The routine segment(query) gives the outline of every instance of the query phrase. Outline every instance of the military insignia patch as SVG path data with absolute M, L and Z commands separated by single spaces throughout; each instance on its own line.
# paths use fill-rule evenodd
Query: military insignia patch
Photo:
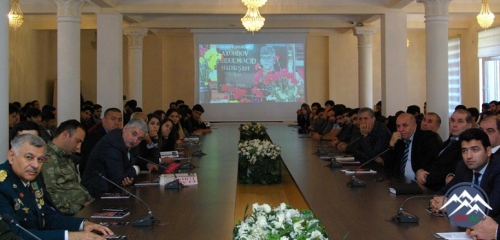
M 26 207 L 24 208 L 21 209 L 26 213 L 24 214 L 28 214 L 29 210 L 29 208 Z
M 0 182 L 4 182 L 7 177 L 7 172 L 4 170 L 0 170 Z

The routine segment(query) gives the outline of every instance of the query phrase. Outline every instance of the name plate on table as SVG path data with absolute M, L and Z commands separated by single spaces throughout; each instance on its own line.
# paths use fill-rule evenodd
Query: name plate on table
M 337 156 L 339 157 L 334 157 L 336 161 L 343 162 L 353 161 L 356 159 L 352 156 Z
M 179 157 L 179 152 L 177 151 L 162 151 L 164 152 L 160 152 L 160 156 L 163 157 Z
M 179 182 L 186 186 L 195 185 L 199 184 L 198 183 L 197 177 L 196 173 L 178 173 L 176 175 L 179 180 Z M 162 174 L 160 177 L 160 186 L 163 186 L 168 183 L 174 180 L 175 180 L 175 178 L 174 174 Z
M 199 141 L 199 137 L 187 137 L 182 140 L 185 142 L 197 142 Z
M 353 173 L 360 174 L 376 174 L 377 172 L 377 171 L 369 169 L 344 169 L 340 171 L 347 173 L 345 174 L 355 174 Z

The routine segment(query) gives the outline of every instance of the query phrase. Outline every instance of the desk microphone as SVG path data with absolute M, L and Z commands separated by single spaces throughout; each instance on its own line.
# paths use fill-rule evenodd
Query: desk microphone
M 33 238 L 38 240 L 42 240 L 41 239 L 29 231 L 22 227 L 22 226 L 15 222 L 13 218 L 8 214 L 2 214 L 0 218 L 2 220 L 8 224 L 13 224 L 24 232 L 28 234 Z
M 176 175 L 174 170 L 173 174 L 174 176 L 174 180 L 165 184 L 164 189 L 179 189 L 184 186 L 183 185 L 179 180 Z M 164 166 L 160 164 L 156 163 L 152 161 L 137 155 L 134 156 L 136 157 L 151 164 L 153 164 L 165 170 L 167 170 L 168 169 Z
M 201 142 L 200 144 L 199 140 L 197 143 L 193 143 L 197 146 L 198 149 L 194 151 L 193 151 L 191 155 L 194 156 L 201 156 L 208 155 L 202 151 L 200 147 Z
M 328 152 L 327 151 L 322 149 L 321 146 L 321 142 L 325 141 L 323 140 L 319 140 L 318 143 L 318 150 L 312 154 L 320 155 L 318 156 L 324 155 L 328 155 Z
M 95 172 L 94 170 L 94 174 L 96 174 L 108 182 L 112 184 L 120 189 L 125 192 L 129 194 L 140 201 L 141 202 L 147 207 L 148 211 L 148 215 L 142 217 L 137 220 L 133 221 L 132 224 L 135 227 L 147 227 L 151 226 L 155 223 L 159 223 L 160 221 L 154 217 L 151 210 L 147 204 L 140 198 L 125 189 L 112 181 L 104 176 L 103 174 L 96 170 Z
M 343 167 L 343 164 L 337 161 L 333 158 L 332 158 L 330 163 L 327 165 L 326 166 L 333 168 L 339 168 Z M 352 141 L 344 147 L 341 151 L 344 151 L 350 146 L 356 142 L 363 137 L 362 134 L 361 136 Z
M 403 211 L 404 205 L 406 202 L 412 199 L 417 198 L 431 198 L 435 196 L 433 195 L 417 195 L 419 196 L 414 196 L 410 197 L 403 201 L 403 202 L 398 210 L 397 214 L 390 219 L 390 221 L 397 221 L 401 223 L 418 223 L 419 219 L 417 216 Z
M 348 187 L 366 187 L 366 183 L 356 178 L 356 175 L 358 171 L 359 170 L 364 166 L 369 163 L 376 159 L 378 157 L 382 155 L 393 148 L 394 147 L 389 146 L 389 147 L 371 159 L 367 161 L 361 165 L 356 169 L 352 178 L 347 184 Z

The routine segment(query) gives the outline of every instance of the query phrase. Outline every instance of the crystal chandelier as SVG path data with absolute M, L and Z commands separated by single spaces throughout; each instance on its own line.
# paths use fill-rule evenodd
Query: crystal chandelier
M 265 18 L 262 17 L 259 12 L 257 7 L 253 7 L 249 6 L 246 14 L 242 19 L 241 17 L 241 21 L 246 30 L 252 32 L 252 33 L 261 29 L 264 24 Z
M 24 19 L 23 14 L 20 7 L 18 0 L 13 0 L 12 3 L 11 9 L 8 15 L 9 23 L 9 25 L 15 29 L 19 28 L 22 24 Z
M 267 1 L 268 0 L 242 0 L 243 4 L 248 7 L 256 7 L 258 8 L 263 6 Z
M 482 4 L 480 13 L 477 16 L 477 20 L 480 26 L 485 29 L 490 27 L 491 26 L 493 22 L 495 17 L 493 13 L 491 12 L 488 4 L 488 0 L 482 0 Z

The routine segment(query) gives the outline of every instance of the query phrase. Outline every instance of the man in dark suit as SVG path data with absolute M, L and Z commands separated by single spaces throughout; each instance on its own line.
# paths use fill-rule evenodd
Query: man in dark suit
M 431 131 L 421 130 L 417 128 L 416 120 L 414 115 L 406 113 L 402 113 L 397 118 L 396 123 L 397 131 L 394 132 L 388 145 L 394 148 L 384 157 L 384 164 L 388 170 L 389 175 L 393 177 L 402 177 L 408 180 L 415 180 L 416 172 L 421 169 L 427 171 L 429 171 L 436 159 L 442 144 L 437 134 Z
M 449 174 L 454 172 L 457 164 L 461 158 L 460 144 L 458 141 L 458 136 L 463 132 L 472 127 L 472 119 L 471 115 L 468 111 L 461 109 L 456 109 L 449 120 L 450 135 L 451 135 L 449 139 L 443 143 L 443 147 L 440 151 L 437 159 L 429 170 L 417 170 L 417 182 L 422 184 L 428 188 L 436 191 L 442 188 L 445 184 L 451 180 L 451 176 Z
M 366 161 L 372 158 L 381 153 L 388 148 L 391 134 L 388 128 L 382 123 L 376 121 L 373 110 L 370 108 L 361 108 L 358 113 L 358 117 L 360 122 L 360 131 L 362 136 L 363 137 L 356 142 L 356 146 L 354 150 L 354 157 L 362 162 Z M 379 156 L 375 161 L 382 164 L 384 160 Z
M 110 108 L 105 111 L 104 116 L 101 122 L 102 125 L 98 128 L 91 132 L 89 131 L 87 136 L 85 140 L 82 144 L 81 151 L 81 159 L 79 165 L 80 174 L 82 177 L 90 154 L 92 150 L 99 140 L 110 131 L 114 129 L 121 128 L 122 124 L 122 115 L 121 111 L 117 108 Z
M 91 232 L 97 231 L 105 235 L 112 235 L 113 233 L 109 228 L 86 221 L 81 218 L 70 217 L 57 214 L 45 201 L 45 196 L 43 186 L 38 177 L 45 159 L 45 153 L 46 145 L 43 139 L 37 136 L 29 134 L 16 136 L 12 142 L 12 147 L 8 153 L 8 161 L 0 165 L 0 212 L 11 216 L 15 222 L 19 224 L 35 235 L 42 239 L 65 239 L 65 235 L 69 239 L 105 239 Z M 11 223 L 10 226 L 14 233 L 26 239 L 32 237 Z
M 445 186 L 436 193 L 437 196 L 431 200 L 431 206 L 435 212 L 440 211 L 443 196 L 450 188 L 459 183 L 466 182 L 477 184 L 483 189 L 488 196 L 492 210 L 488 212 L 488 215 L 494 217 L 499 215 L 500 211 L 500 161 L 492 161 L 491 156 L 491 145 L 487 134 L 481 130 L 476 128 L 465 130 L 460 136 L 459 142 L 460 140 L 463 163 L 465 164 L 458 164 L 456 172 L 459 173 Z
M 480 129 L 484 131 L 488 136 L 491 144 L 492 150 L 492 159 L 500 161 L 500 151 L 497 150 L 500 148 L 500 118 L 499 118 L 495 116 L 488 116 L 484 118 L 483 119 L 480 124 Z
M 96 144 L 89 157 L 82 180 L 82 184 L 88 189 L 92 197 L 97 198 L 103 194 L 111 190 L 115 187 L 97 174 L 99 173 L 111 180 L 116 184 L 124 186 L 132 184 L 134 178 L 138 173 L 131 160 L 135 153 L 129 151 L 138 145 L 144 138 L 148 132 L 146 122 L 140 119 L 131 119 L 123 129 L 116 129 L 111 131 L 107 134 Z

